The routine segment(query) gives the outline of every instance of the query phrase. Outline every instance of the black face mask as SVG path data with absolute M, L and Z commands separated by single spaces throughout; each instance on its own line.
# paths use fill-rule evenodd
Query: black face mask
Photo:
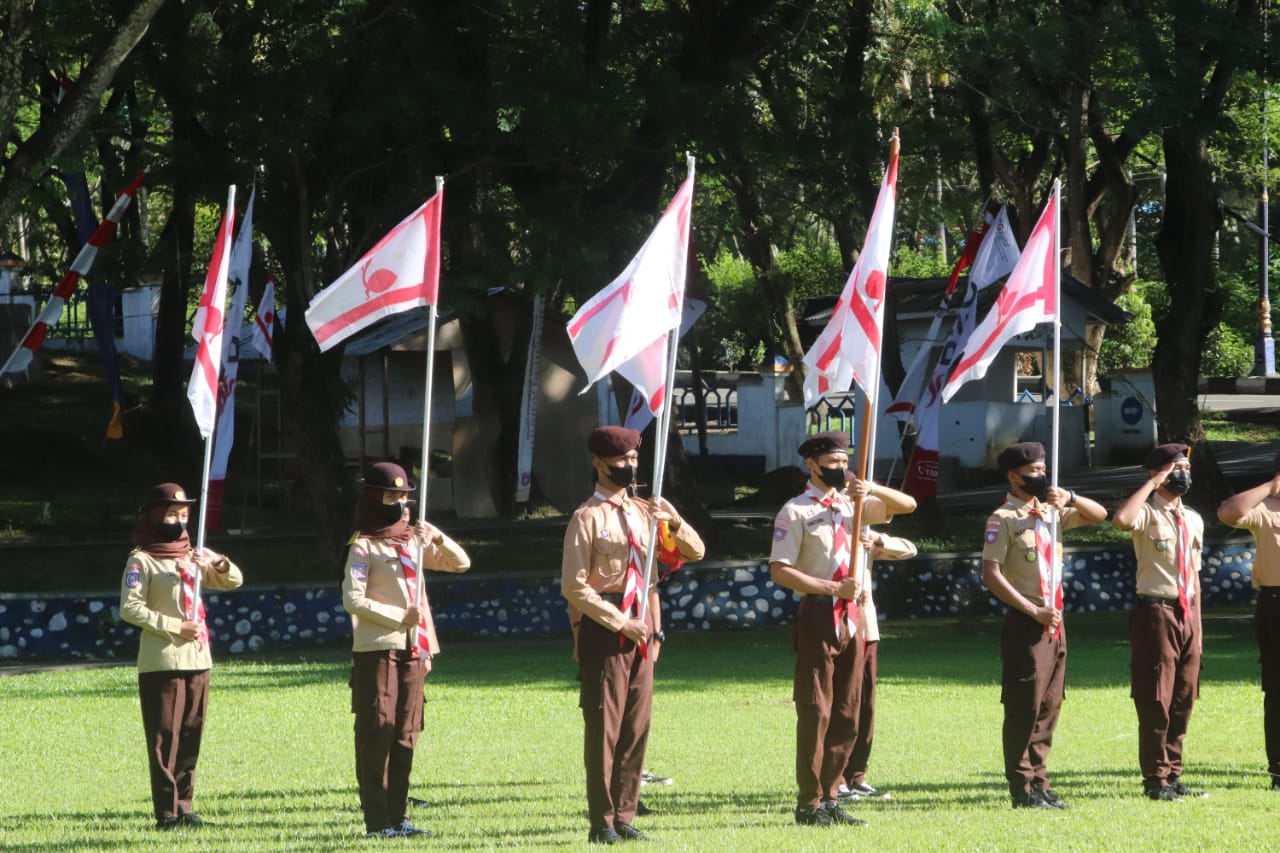
M 168 541 L 177 541 L 187 530 L 187 521 L 179 521 L 168 523 L 162 521 L 157 525 L 157 529 L 161 536 Z
M 1184 495 L 1190 490 L 1192 483 L 1190 471 L 1178 470 L 1170 473 L 1163 485 L 1164 489 L 1173 494 L 1179 496 Z
M 819 467 L 819 475 L 822 482 L 828 487 L 837 488 L 844 486 L 846 470 L 845 468 L 835 468 Z
M 375 514 L 378 519 L 389 525 L 400 521 L 407 505 L 404 501 L 390 504 L 379 504 L 375 510 Z
M 1038 476 L 1023 476 L 1023 480 L 1022 489 L 1037 500 L 1042 500 L 1047 496 L 1048 484 L 1047 477 L 1043 475 Z
M 634 482 L 635 470 L 634 466 L 626 465 L 620 467 L 610 466 L 606 465 L 606 470 L 608 478 L 616 485 L 623 487 L 629 486 Z

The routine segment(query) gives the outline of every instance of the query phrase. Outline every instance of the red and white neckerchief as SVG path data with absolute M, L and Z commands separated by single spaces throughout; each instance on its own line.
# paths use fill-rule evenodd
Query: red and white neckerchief
M 197 566 L 188 558 L 178 561 L 182 591 L 182 606 L 183 616 L 186 621 L 195 622 L 199 624 L 199 632 L 196 641 L 198 647 L 202 647 L 208 643 L 209 638 L 206 620 L 206 614 L 203 602 L 197 595 L 195 586 Z
M 638 618 L 641 595 L 646 594 L 642 567 L 643 559 L 643 548 L 639 538 L 638 531 L 644 522 L 636 513 L 632 502 L 624 497 L 619 507 L 621 517 L 628 541 L 628 558 L 624 580 L 624 589 L 621 610 L 626 618 Z M 638 647 L 642 657 L 647 658 L 647 643 L 640 643 Z M 619 631 L 618 637 L 620 649 L 627 641 L 626 636 Z M 605 502 L 610 502 L 608 498 L 596 492 L 596 496 Z
M 1051 526 L 1055 510 L 1048 503 L 1030 507 L 1030 514 L 1035 518 L 1034 535 L 1042 599 L 1061 613 L 1063 606 L 1062 563 L 1056 557 L 1056 550 Z M 1050 637 L 1056 634 L 1057 628 L 1046 625 L 1043 632 Z
M 432 651 L 427 631 L 426 618 L 426 610 L 420 603 L 417 566 L 407 544 L 397 542 L 396 547 L 400 563 L 411 595 L 420 612 L 413 652 L 416 658 L 426 658 Z
M 851 546 L 851 534 L 842 510 L 843 504 L 838 491 L 834 490 L 824 495 L 811 482 L 807 487 L 811 497 L 824 507 L 831 510 L 833 530 L 832 543 L 833 581 L 838 583 L 850 576 Z M 833 624 L 838 641 L 842 624 L 846 627 L 850 638 L 855 637 L 857 628 L 856 606 L 855 601 L 834 596 L 832 607 Z
M 1179 605 L 1181 613 L 1184 618 L 1190 615 L 1192 583 L 1192 565 L 1190 535 L 1187 527 L 1183 508 L 1171 509 L 1177 533 L 1176 549 L 1178 574 L 1177 584 Z

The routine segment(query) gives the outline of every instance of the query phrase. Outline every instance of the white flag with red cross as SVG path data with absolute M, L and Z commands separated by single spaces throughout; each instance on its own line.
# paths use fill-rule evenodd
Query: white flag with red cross
M 192 330 L 192 334 L 198 343 L 187 393 L 201 436 L 207 440 L 213 433 L 217 419 L 219 378 L 223 346 L 222 342 L 226 319 L 226 299 L 235 206 L 235 186 L 229 189 L 227 206 L 217 236 Z

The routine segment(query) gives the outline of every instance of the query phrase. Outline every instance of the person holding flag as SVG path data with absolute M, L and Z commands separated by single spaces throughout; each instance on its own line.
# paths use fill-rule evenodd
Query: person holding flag
M 644 502 L 631 497 L 641 438 L 637 430 L 605 425 L 592 431 L 587 442 L 597 480 L 592 496 L 575 511 L 565 532 L 561 574 L 561 592 L 569 605 L 579 666 L 580 704 L 584 721 L 584 756 L 591 843 L 606 844 L 647 838 L 634 825 L 650 725 L 654 666 L 665 643 L 655 577 L 645 584 L 645 566 L 651 549 L 657 547 L 656 558 L 665 563 L 703 558 L 703 541 L 669 501 L 659 496 Z
M 849 436 L 842 432 L 823 432 L 809 438 L 797 448 L 809 475 L 805 490 L 782 507 L 775 518 L 769 571 L 773 582 L 802 596 L 792 632 L 795 655 L 793 698 L 796 711 L 796 777 L 798 789 L 795 823 L 803 825 L 861 825 L 867 823 L 848 814 L 838 803 L 839 789 L 857 737 L 864 665 L 864 643 L 859 636 L 857 603 L 862 589 L 860 576 L 852 570 L 854 505 L 845 492 Z
M 1045 447 L 1038 442 L 1020 442 L 1003 449 L 997 461 L 1010 486 L 1004 503 L 988 518 L 984 538 L 982 583 L 1008 607 L 1001 635 L 1003 726 L 1002 734 L 1005 771 L 1014 808 L 1066 809 L 1067 805 L 1050 787 L 1045 768 L 1063 697 L 1067 645 L 1064 621 L 1061 530 L 1101 522 L 1108 514 L 1102 505 L 1073 491 L 1048 484 Z
M 1156 446 L 1142 463 L 1148 475 L 1142 485 L 1115 511 L 1114 524 L 1131 532 L 1137 562 L 1135 606 L 1128 619 L 1131 654 L 1131 692 L 1139 722 L 1139 762 L 1146 797 L 1159 801 L 1179 800 L 1185 796 L 1203 796 L 1182 783 L 1183 746 L 1192 710 L 1199 692 L 1202 646 L 1199 573 L 1203 546 L 1204 524 L 1200 515 L 1181 501 L 1192 484 L 1186 444 L 1174 443 Z
M 407 817 L 409 781 L 416 744 L 423 727 L 424 681 L 440 648 L 420 577 L 423 570 L 466 572 L 471 559 L 460 545 L 423 519 L 410 523 L 409 495 L 416 487 L 399 464 L 379 461 L 366 471 L 354 513 L 354 532 L 349 544 L 342 582 L 343 607 L 352 616 L 353 650 L 350 680 L 357 781 L 367 837 L 399 837 L 432 834 L 412 824 Z
M 225 556 L 202 547 L 193 548 L 186 529 L 191 505 L 195 503 L 177 483 L 163 483 L 154 487 L 141 507 L 132 538 L 134 548 L 127 559 L 121 583 L 120 618 L 141 629 L 137 661 L 139 693 L 157 829 L 199 828 L 204 822 L 192 809 L 195 773 L 207 709 L 212 658 L 203 605 L 199 600 L 197 578 L 210 589 L 236 589 L 244 582 L 240 569 Z

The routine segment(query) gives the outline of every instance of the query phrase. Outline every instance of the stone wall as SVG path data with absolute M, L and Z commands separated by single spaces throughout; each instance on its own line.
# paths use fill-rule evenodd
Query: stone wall
M 216 656 L 346 645 L 350 636 L 349 616 L 343 611 L 338 586 L 248 586 L 232 592 L 206 592 L 205 599 Z M 120 620 L 117 592 L 68 595 L 0 594 L 0 660 L 131 660 L 136 653 L 138 629 Z M 567 618 L 557 579 L 523 575 L 432 575 L 428 586 L 437 626 L 446 648 L 451 639 L 562 634 L 568 640 Z M 799 597 L 771 582 L 765 561 L 691 564 L 662 583 L 664 626 L 667 631 L 724 629 L 789 623 L 795 612 Z M 874 592 L 881 620 L 998 615 L 1005 609 L 981 584 L 981 557 L 977 554 L 928 554 L 907 561 L 878 563 L 874 570 Z M 1067 612 L 1125 610 L 1133 604 L 1135 560 L 1129 547 L 1068 548 L 1065 572 Z M 1248 605 L 1254 599 L 1250 575 L 1254 555 L 1251 541 L 1206 546 L 1201 581 L 1208 607 Z

